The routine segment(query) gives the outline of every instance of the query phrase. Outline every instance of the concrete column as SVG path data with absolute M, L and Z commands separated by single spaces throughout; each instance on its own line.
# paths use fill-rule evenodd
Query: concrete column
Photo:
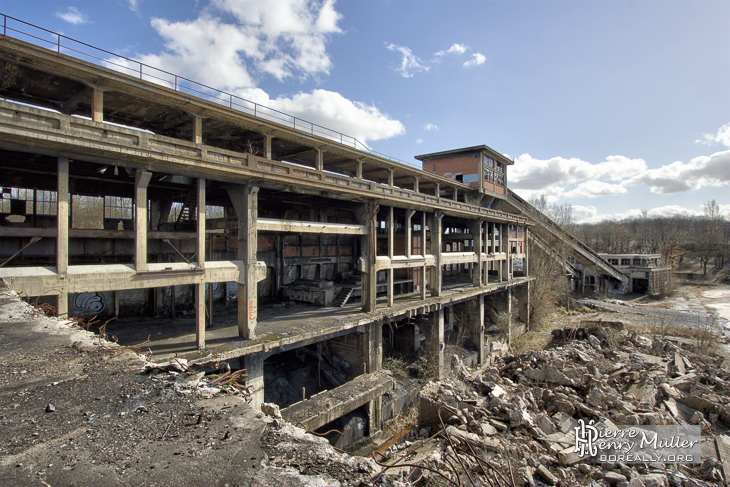
M 529 282 L 524 285 L 515 288 L 515 295 L 517 299 L 518 307 L 518 314 L 520 321 L 526 324 L 528 330 L 529 329 L 530 319 L 530 297 L 529 288 L 530 284 Z
M 103 91 L 97 87 L 93 87 L 92 100 L 92 105 L 91 109 L 92 113 L 92 120 L 96 122 L 103 122 Z
M 246 382 L 247 387 L 251 387 L 252 392 L 250 406 L 254 408 L 256 411 L 260 411 L 261 405 L 264 401 L 264 355 L 260 353 L 255 353 L 244 356 L 244 366 L 248 375 Z
M 205 283 L 201 282 L 194 285 L 196 317 L 196 345 L 198 350 L 202 350 L 205 349 Z
M 489 226 L 489 222 L 484 221 L 483 237 L 484 253 L 488 256 Z M 488 285 L 488 269 L 489 265 L 488 260 L 483 262 L 482 275 L 482 281 L 484 285 Z
M 320 149 L 316 149 L 316 170 L 319 171 L 323 171 L 323 151 Z
M 418 177 L 414 177 L 414 192 L 419 192 L 419 179 Z
M 193 115 L 192 120 L 193 129 L 192 132 L 192 139 L 193 143 L 198 144 L 202 144 L 202 118 L 196 115 Z
M 435 258 L 435 265 L 431 275 L 431 293 L 432 297 L 437 297 L 441 295 L 442 287 L 442 267 L 441 269 L 442 253 L 441 247 L 442 245 L 442 222 L 443 214 L 435 213 L 431 218 L 430 229 L 431 227 L 431 251 Z
M 362 178 L 362 165 L 363 167 L 362 161 L 358 160 L 357 162 L 356 160 L 356 179 L 361 180 Z
M 453 199 L 454 201 L 458 201 L 458 188 L 454 188 L 453 191 Z
M 388 247 L 388 256 L 391 264 L 394 256 L 394 208 L 390 205 L 387 218 L 388 239 L 387 241 Z M 394 269 L 390 267 L 387 271 L 387 306 L 392 307 L 394 303 Z
M 368 429 L 368 436 L 372 436 L 374 434 L 379 432 L 382 428 L 382 396 L 379 395 L 374 399 L 368 402 L 368 418 L 369 422 Z
M 69 233 L 69 158 L 60 157 L 57 161 L 57 226 L 56 253 L 57 273 L 62 276 L 66 276 L 68 265 Z
M 428 355 L 428 360 L 432 361 L 436 369 L 436 379 L 441 380 L 445 377 L 444 356 L 445 345 L 444 340 L 444 308 L 432 312 L 424 322 L 419 326 L 426 337 L 425 344 Z
M 466 303 L 468 317 L 469 335 L 472 342 L 477 347 L 478 353 L 478 360 L 479 364 L 484 364 L 486 357 L 485 353 L 484 322 L 484 295 L 480 295 L 480 296 Z
M 469 221 L 469 228 L 470 232 L 473 236 L 473 249 L 477 258 L 477 262 L 473 264 L 475 267 L 472 273 L 472 282 L 474 286 L 482 286 L 482 264 L 483 262 L 481 249 L 482 243 L 482 221 Z
M 248 184 L 228 188 L 229 196 L 238 218 L 238 259 L 243 261 L 245 268 L 243 282 L 238 282 L 238 326 L 239 336 L 244 339 L 252 339 L 256 338 L 257 310 L 258 301 L 256 267 L 257 255 L 258 187 Z
M 530 253 L 529 252 L 529 227 L 525 226 L 525 234 L 524 251 L 525 255 L 524 264 L 524 271 L 526 277 L 530 275 L 529 272 Z
M 147 271 L 147 251 L 148 209 L 147 188 L 151 179 L 152 173 L 138 168 L 135 173 L 135 268 L 137 272 Z
M 377 221 L 378 205 L 373 201 L 359 207 L 356 213 L 359 224 L 367 226 L 368 230 L 368 234 L 363 236 L 361 240 L 361 271 L 362 287 L 361 300 L 362 310 L 365 312 L 375 311 L 376 307 L 377 283 L 377 279 L 375 267 L 377 244 Z
M 415 210 L 410 210 L 410 209 L 406 211 L 405 224 L 405 256 L 410 259 L 412 255 L 412 218 L 415 213 Z
M 510 286 L 507 290 L 507 305 L 506 305 L 508 317 L 508 344 L 511 345 L 513 340 L 512 325 L 513 327 L 512 318 L 512 289 Z
M 364 373 L 373 373 L 382 369 L 382 358 L 383 354 L 382 343 L 382 323 L 373 322 L 365 325 L 365 332 L 363 344 L 363 354 L 364 362 L 366 365 Z
M 435 195 L 438 199 L 440 196 L 440 183 L 436 182 L 438 183 L 435 183 L 435 190 L 434 197 Z
M 427 254 L 426 251 L 426 240 L 427 236 L 426 229 L 426 212 L 422 212 L 421 231 L 421 254 L 424 259 Z M 426 299 L 426 280 L 427 266 L 424 264 L 421 271 L 420 299 Z
M 198 179 L 197 196 L 197 259 L 198 267 L 203 268 L 205 267 L 206 220 L 206 212 L 205 208 L 206 202 L 206 181 L 203 177 Z
M 213 329 L 214 325 L 214 296 L 213 287 L 214 283 L 208 283 L 208 301 L 207 305 L 208 321 L 208 327 Z
M 509 224 L 503 223 L 501 226 L 501 238 L 500 249 L 506 254 L 506 259 L 502 263 L 502 276 L 503 280 L 511 280 L 512 276 L 512 271 L 510 263 L 511 250 L 509 247 Z
M 264 138 L 264 150 L 265 158 L 270 160 L 271 158 L 272 160 L 272 141 L 273 137 L 270 135 L 265 135 Z
M 394 186 L 394 173 L 393 169 L 389 169 L 388 172 L 388 186 Z

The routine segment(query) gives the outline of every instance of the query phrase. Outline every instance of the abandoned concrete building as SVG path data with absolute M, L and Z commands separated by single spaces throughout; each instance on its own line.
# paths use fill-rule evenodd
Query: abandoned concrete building
M 115 57 L 57 34 L 57 43 L 44 45 L 48 33 L 6 17 L 0 46 L 0 187 L 0 278 L 16 292 L 51 303 L 59 315 L 115 320 L 109 327 L 122 344 L 136 344 L 148 336 L 154 356 L 228 361 L 232 367 L 246 369 L 254 407 L 265 401 L 279 403 L 287 417 L 313 431 L 347 414 L 361 414 L 368 434 L 379 431 L 405 401 L 394 394 L 392 379 L 381 371 L 384 357 L 426 352 L 438 375 L 443 375 L 446 346 L 458 340 L 472 351 L 470 360 L 481 364 L 489 352 L 485 328 L 500 315 L 529 322 L 529 247 L 533 222 L 550 233 L 523 201 L 507 189 L 509 159 L 485 145 L 419 156 L 421 170 L 373 153 L 348 136 L 133 61 Z M 615 280 L 615 268 L 571 240 L 571 248 Z
M 668 290 L 670 283 L 672 272 L 671 266 L 661 264 L 661 254 L 607 254 L 601 253 L 600 256 L 619 269 L 627 277 L 625 291 L 629 293 L 642 293 L 652 295 L 657 295 Z M 595 273 L 588 271 L 585 276 L 586 285 L 595 284 Z

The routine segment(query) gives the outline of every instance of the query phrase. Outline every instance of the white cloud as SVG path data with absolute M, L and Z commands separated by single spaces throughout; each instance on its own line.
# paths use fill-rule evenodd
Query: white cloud
M 425 131 L 430 131 L 434 130 L 438 131 L 439 129 L 440 128 L 436 125 L 431 123 L 427 123 L 424 128 Z
M 715 153 L 709 156 L 701 156 L 691 159 L 688 163 L 677 161 L 659 168 L 646 170 L 632 177 L 625 182 L 626 185 L 647 185 L 653 193 L 670 194 L 697 190 L 707 186 L 720 186 L 730 184 L 730 150 Z
M 480 65 L 486 62 L 486 58 L 483 54 L 479 53 L 474 53 L 471 59 L 465 62 L 463 65 L 464 68 L 468 68 Z
M 447 50 L 437 51 L 434 55 L 438 57 L 444 56 L 448 54 L 453 54 L 460 55 L 466 53 L 467 47 L 463 44 L 455 43 Z
M 64 11 L 58 11 L 55 16 L 66 22 L 70 23 L 74 25 L 80 25 L 88 23 L 89 19 L 87 15 L 81 12 L 75 7 L 71 6 Z
M 420 138 L 416 140 L 416 144 L 421 144 L 423 143 L 423 139 L 420 139 Z
M 718 143 L 730 148 L 730 123 L 728 123 L 719 128 L 716 134 L 703 134 L 703 139 L 698 139 L 694 142 L 701 144 L 706 145 L 713 145 Z
M 620 184 L 613 184 L 595 180 L 590 180 L 578 184 L 573 190 L 566 192 L 564 196 L 567 198 L 571 198 L 582 197 L 593 198 L 623 194 L 627 193 L 628 191 L 625 187 Z
M 514 191 L 521 197 L 528 202 L 534 198 L 539 198 L 543 195 L 545 195 L 547 203 L 551 205 L 557 203 L 562 197 L 565 191 L 561 186 L 554 185 L 539 189 L 527 189 L 523 188 L 515 189 L 511 183 L 511 175 L 510 177 L 510 190 Z
M 511 187 L 521 189 L 542 190 L 558 184 L 571 184 L 591 180 L 604 180 L 619 181 L 627 177 L 636 175 L 647 169 L 646 162 L 641 159 L 631 159 L 624 156 L 608 156 L 604 162 L 594 164 L 575 158 L 554 157 L 546 160 L 535 159 L 527 153 L 516 158 L 514 166 L 510 168 L 509 179 Z
M 129 8 L 130 10 L 138 16 L 142 16 L 140 11 L 139 6 L 141 0 L 128 0 Z
M 405 133 L 404 125 L 381 112 L 373 105 L 348 99 L 336 92 L 321 90 L 273 98 L 257 86 L 261 76 L 270 75 L 281 81 L 292 77 L 305 78 L 329 73 L 332 63 L 325 49 L 330 36 L 342 32 L 337 24 L 341 16 L 335 9 L 334 1 L 288 0 L 241 2 L 234 0 L 217 0 L 201 11 L 200 17 L 185 21 L 173 21 L 162 18 L 152 18 L 151 25 L 164 41 L 164 52 L 138 55 L 133 57 L 146 64 L 194 80 L 208 86 L 232 93 L 245 99 L 295 116 L 356 138 L 363 143 L 395 136 Z M 164 75 L 145 68 L 149 72 L 145 79 L 170 86 L 171 80 L 158 79 Z M 110 62 L 138 71 L 138 65 L 117 59 Z
M 415 55 L 413 53 L 410 48 L 391 43 L 386 45 L 386 48 L 391 51 L 400 53 L 402 57 L 400 66 L 394 70 L 406 78 L 412 78 L 415 72 L 425 71 L 429 71 L 430 67 L 424 65 L 422 60 Z

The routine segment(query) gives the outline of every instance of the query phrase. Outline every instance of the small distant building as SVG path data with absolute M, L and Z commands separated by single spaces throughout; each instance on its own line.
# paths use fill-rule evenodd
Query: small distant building
M 599 256 L 606 260 L 622 272 L 628 279 L 624 292 L 635 293 L 642 293 L 650 295 L 659 295 L 668 288 L 671 278 L 672 267 L 661 265 L 661 254 L 612 254 L 600 253 Z M 585 273 L 585 287 L 589 288 L 595 281 L 595 276 L 588 268 Z

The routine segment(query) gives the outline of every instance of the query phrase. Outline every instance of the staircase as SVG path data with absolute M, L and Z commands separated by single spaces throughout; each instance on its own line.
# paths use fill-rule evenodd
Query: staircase
M 623 283 L 627 282 L 628 278 L 606 260 L 601 257 L 592 249 L 586 245 L 534 207 L 513 192 L 508 190 L 507 203 L 524 216 L 536 224 L 533 232 L 540 238 L 538 245 L 550 247 L 549 242 L 557 240 L 567 245 L 573 258 L 584 266 L 594 267 L 599 273 Z M 569 263 L 565 263 L 566 267 L 572 267 Z
M 182 204 L 182 207 L 180 211 L 173 227 L 175 229 L 177 229 L 179 225 L 188 223 L 193 220 L 193 215 L 195 212 L 197 201 L 196 202 L 197 195 L 197 191 L 193 190 L 189 190 Z
M 333 301 L 333 306 L 338 307 L 344 307 L 349 299 L 353 292 L 353 288 L 344 287 L 340 289 L 340 290 L 335 298 L 334 303 Z

